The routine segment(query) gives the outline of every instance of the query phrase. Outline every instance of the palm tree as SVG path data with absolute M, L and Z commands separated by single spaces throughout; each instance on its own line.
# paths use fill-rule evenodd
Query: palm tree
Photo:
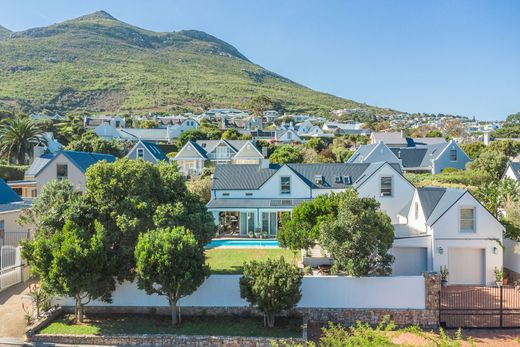
M 28 118 L 22 117 L 18 117 L 4 120 L 0 123 L 0 153 L 4 156 L 6 156 L 9 164 L 13 158 L 17 164 L 21 165 L 26 164 L 26 159 L 32 156 L 34 146 L 40 144 L 46 144 L 47 141 L 44 137 L 45 132 L 39 123 Z

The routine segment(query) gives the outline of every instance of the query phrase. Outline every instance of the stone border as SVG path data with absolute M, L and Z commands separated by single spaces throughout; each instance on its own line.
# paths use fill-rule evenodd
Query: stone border
M 171 335 L 167 334 L 147 335 L 112 335 L 108 336 L 84 335 L 68 335 L 46 334 L 39 334 L 31 337 L 29 341 L 34 342 L 61 344 L 119 345 L 148 345 L 157 346 L 168 345 L 192 347 L 198 346 L 233 347 L 272 347 L 272 340 L 279 343 L 290 342 L 305 344 L 304 338 L 280 338 L 258 337 L 220 336 L 186 335 Z
M 26 339 L 29 339 L 37 333 L 37 332 L 45 327 L 63 313 L 62 307 L 53 307 L 47 312 L 43 313 L 43 317 L 38 320 L 30 326 L 28 326 L 25 330 Z

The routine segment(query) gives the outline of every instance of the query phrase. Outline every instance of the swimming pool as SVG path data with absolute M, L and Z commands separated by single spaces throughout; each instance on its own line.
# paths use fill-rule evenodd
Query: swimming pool
M 226 247 L 279 247 L 278 240 L 259 240 L 237 239 L 213 239 L 205 248 Z

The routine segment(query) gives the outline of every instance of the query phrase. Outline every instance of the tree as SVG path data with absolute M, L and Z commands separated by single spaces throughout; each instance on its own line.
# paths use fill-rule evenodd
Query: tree
M 456 119 L 450 119 L 443 124 L 443 132 L 448 136 L 451 138 L 455 137 L 457 138 L 462 136 L 465 134 L 465 130 L 464 126 L 460 120 Z
M 520 243 L 520 201 L 517 200 L 513 203 L 507 208 L 505 217 L 500 221 L 505 227 L 504 237 Z M 515 249 L 515 254 L 517 251 Z
M 468 168 L 472 170 L 478 170 L 487 174 L 493 179 L 499 179 L 503 173 L 507 165 L 508 158 L 503 152 L 486 150 L 476 159 L 472 162 L 468 164 Z
M 466 154 L 472 159 L 475 159 L 479 157 L 482 152 L 486 150 L 486 146 L 482 142 L 478 141 L 472 141 L 474 142 L 465 143 L 461 145 L 461 147 Z
M 193 178 L 187 181 L 187 186 L 189 191 L 197 195 L 206 203 L 211 200 L 211 186 L 212 182 L 211 177 L 200 177 L 198 178 Z
M 80 198 L 79 193 L 68 180 L 53 180 L 44 185 L 38 197 L 33 201 L 32 208 L 24 210 L 21 215 L 20 221 L 25 225 L 34 225 L 37 233 L 42 233 L 49 236 L 63 228 L 69 211 L 69 207 L 75 204 Z
M 177 140 L 176 145 L 178 147 L 179 151 L 187 142 L 192 141 L 203 140 L 208 139 L 208 138 L 207 134 L 199 129 L 197 130 L 188 130 L 181 133 Z
M 283 215 L 281 225 L 277 233 L 277 239 L 282 247 L 288 248 L 294 251 L 312 248 L 319 238 L 319 233 L 320 223 L 326 219 L 337 215 L 340 196 L 333 194 L 328 195 L 320 195 L 313 200 L 309 201 L 305 201 L 299 204 L 293 209 L 292 214 L 287 214 Z
M 89 230 L 78 226 L 68 220 L 62 229 L 49 236 L 42 233 L 37 234 L 34 240 L 25 241 L 22 245 L 22 256 L 27 259 L 31 266 L 31 270 L 39 279 L 45 291 L 53 294 L 72 297 L 75 301 L 75 317 L 77 322 L 83 322 L 84 306 L 92 300 L 97 299 L 107 302 L 111 302 L 111 293 L 115 288 L 115 281 L 108 266 L 111 253 L 105 241 L 106 234 L 101 225 L 95 221 L 93 229 Z
M 520 192 L 517 182 L 508 178 L 506 178 L 499 181 L 494 181 L 484 184 L 476 193 L 479 200 L 495 217 L 500 219 L 502 216 L 502 212 L 506 210 L 514 203 L 518 201 Z
M 0 127 L 0 153 L 4 156 L 6 156 L 8 162 L 12 162 L 12 158 L 16 164 L 23 165 L 27 163 L 27 158 L 32 157 L 34 145 L 42 144 L 46 144 L 46 140 L 44 137 L 45 132 L 39 123 L 28 118 L 15 117 L 17 118 L 7 119 L 3 120 Z
M 237 140 L 241 138 L 241 134 L 235 129 L 228 129 L 222 133 L 222 139 L 231 140 Z
M 55 126 L 59 129 L 57 139 L 62 143 L 67 144 L 71 141 L 79 139 L 84 132 L 85 132 L 84 123 L 83 117 L 79 115 L 67 114 L 66 118 L 67 119 L 59 123 Z
M 432 130 L 428 131 L 425 135 L 425 137 L 442 137 L 442 133 L 438 130 Z
M 114 139 L 108 141 L 101 138 L 97 136 L 94 132 L 88 131 L 82 135 L 79 139 L 69 142 L 65 149 L 68 150 L 86 152 L 90 152 L 115 155 L 113 156 L 117 157 L 124 157 L 125 151 L 123 145 L 119 142 Z
M 331 145 L 329 146 L 336 159 L 336 162 L 345 162 L 351 156 L 353 152 L 351 149 L 353 143 L 351 139 L 347 137 L 335 137 Z
M 252 98 L 248 101 L 247 105 L 247 109 L 251 111 L 254 114 L 261 116 L 263 115 L 263 111 L 272 110 L 280 110 L 282 107 L 280 103 L 272 100 L 271 98 L 265 95 L 260 95 Z
M 390 217 L 379 209 L 380 205 L 374 198 L 359 197 L 357 191 L 349 190 L 344 193 L 338 194 L 339 198 L 338 214 L 334 218 L 328 217 L 320 223 L 320 245 L 334 258 L 333 271 L 342 272 L 352 276 L 386 275 L 391 273 L 391 265 L 394 257 L 387 252 L 393 246 L 394 232 Z
M 252 261 L 248 263 L 244 263 L 243 275 L 240 279 L 240 296 L 248 301 L 251 305 L 255 306 L 266 315 L 267 325 L 270 328 L 274 327 L 275 321 L 275 316 L 282 311 L 294 308 L 301 299 L 301 284 L 303 276 L 297 267 L 287 263 L 282 256 L 279 260 L 268 259 L 265 261 Z
M 302 163 L 304 158 L 300 150 L 294 146 L 288 145 L 280 145 L 282 146 L 277 146 L 273 153 L 269 156 L 270 162 L 279 164 L 292 163 Z
M 498 140 L 500 141 L 495 141 L 491 142 L 487 149 L 487 151 L 497 151 L 502 153 L 508 157 L 514 157 L 520 154 L 520 142 L 511 140 Z
M 191 232 L 183 227 L 167 228 L 154 230 L 140 235 L 135 251 L 138 284 L 140 288 L 145 290 L 147 294 L 155 294 L 167 296 L 171 310 L 172 325 L 176 326 L 179 322 L 177 309 L 177 301 L 185 296 L 192 294 L 204 281 L 209 275 L 209 268 L 205 263 L 204 252 Z
M 151 129 L 158 128 L 158 122 L 154 120 L 144 119 L 137 121 L 137 127 L 140 128 L 147 129 Z

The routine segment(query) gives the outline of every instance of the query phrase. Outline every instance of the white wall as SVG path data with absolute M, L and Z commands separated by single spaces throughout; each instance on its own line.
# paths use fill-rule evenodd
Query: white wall
M 302 299 L 297 307 L 326 308 L 366 308 L 425 309 L 425 282 L 423 276 L 379 277 L 356 278 L 350 277 L 324 276 L 307 276 L 303 278 L 302 289 Z M 181 299 L 180 306 L 211 307 L 246 307 L 250 305 L 240 297 L 239 286 L 240 275 L 212 275 L 191 296 Z M 168 306 L 168 301 L 165 296 L 149 295 L 138 289 L 135 283 L 126 282 L 118 287 L 113 294 L 113 303 L 109 304 L 96 301 L 91 302 L 89 306 Z M 54 300 L 53 304 L 58 303 L 63 306 L 74 306 L 74 301 L 70 298 L 59 298 Z
M 56 158 L 41 171 L 35 178 L 37 186 L 37 194 L 39 195 L 42 190 L 42 187 L 47 183 L 52 180 L 57 179 L 57 164 L 68 164 L 68 179 L 72 185 L 76 187 L 80 191 L 84 192 L 86 188 L 86 181 L 85 174 L 80 170 L 66 157 L 62 154 L 59 154 Z
M 398 219 L 397 214 L 407 205 L 414 195 L 415 189 L 412 184 L 408 182 L 405 178 L 393 169 L 389 164 L 385 164 L 364 183 L 357 190 L 361 196 L 365 196 L 374 197 L 381 205 L 381 210 L 388 214 L 394 224 L 398 223 Z M 381 176 L 393 176 L 393 196 L 381 196 L 380 191 L 381 183 L 380 185 Z
M 504 262 L 503 266 L 520 274 L 520 243 L 513 241 L 509 239 L 504 239 L 505 252 L 504 253 Z M 518 253 L 515 252 L 515 249 L 518 249 Z

